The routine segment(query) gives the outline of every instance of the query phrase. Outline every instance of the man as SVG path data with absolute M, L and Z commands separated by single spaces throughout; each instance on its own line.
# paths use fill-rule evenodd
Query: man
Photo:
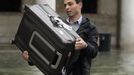
M 75 50 L 80 52 L 80 54 L 78 60 L 77 60 L 72 64 L 68 73 L 68 75 L 90 75 L 91 60 L 95 57 L 96 57 L 98 51 L 98 47 L 97 42 L 98 36 L 96 28 L 93 24 L 92 26 L 88 18 L 83 17 L 81 13 L 82 4 L 82 0 L 64 0 L 65 10 L 68 16 L 68 17 L 67 21 L 70 26 L 72 26 L 81 37 L 82 38 L 77 38 L 76 41 L 75 46 Z M 27 51 L 24 51 L 22 54 L 22 55 L 24 59 L 24 60 L 28 60 L 29 56 Z
M 71 74 L 74 75 L 90 75 L 91 60 L 97 55 L 98 49 L 97 41 L 98 37 L 96 36 L 98 36 L 96 28 L 93 24 L 92 26 L 88 18 L 83 17 L 81 13 L 82 4 L 82 0 L 64 0 L 64 2 L 65 10 L 68 16 L 67 22 L 68 22 L 81 37 L 82 38 L 78 38 L 76 39 L 75 48 L 76 52 L 78 49 L 80 52 L 80 54 L 78 60 L 72 65 L 71 70 Z M 73 24 L 73 23 L 77 22 L 77 24 Z M 74 25 L 72 26 L 71 24 L 72 24 Z

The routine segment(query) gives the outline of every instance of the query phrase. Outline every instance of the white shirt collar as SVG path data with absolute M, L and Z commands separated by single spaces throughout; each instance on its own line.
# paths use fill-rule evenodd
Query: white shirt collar
M 79 16 L 81 17 L 77 20 L 79 25 L 81 24 L 82 20 L 82 16 Z M 73 23 L 69 21 L 69 18 L 67 18 L 67 22 L 72 24 Z

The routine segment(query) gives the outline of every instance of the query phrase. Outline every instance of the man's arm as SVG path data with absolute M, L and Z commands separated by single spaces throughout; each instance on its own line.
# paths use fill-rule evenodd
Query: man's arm
M 90 32 L 88 36 L 87 43 L 88 44 L 86 48 L 84 49 L 87 51 L 85 51 L 88 56 L 90 56 L 90 58 L 92 58 L 96 57 L 96 56 L 98 52 L 98 33 L 95 27 L 93 27 Z

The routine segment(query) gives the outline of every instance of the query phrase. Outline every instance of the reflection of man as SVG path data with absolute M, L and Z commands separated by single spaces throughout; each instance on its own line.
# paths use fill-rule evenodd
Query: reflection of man
M 98 51 L 97 40 L 98 36 L 96 28 L 93 24 L 92 26 L 88 18 L 83 17 L 81 13 L 82 4 L 82 0 L 64 0 L 65 10 L 68 16 L 68 17 L 67 21 L 70 26 L 72 26 L 81 37 L 76 39 L 75 48 L 76 51 L 80 51 L 80 54 L 78 60 L 77 60 L 72 64 L 70 69 L 68 73 L 68 75 L 90 75 L 91 60 L 95 57 L 96 57 Z M 28 61 L 29 56 L 27 51 L 25 51 L 22 54 L 22 58 L 23 56 L 24 60 Z

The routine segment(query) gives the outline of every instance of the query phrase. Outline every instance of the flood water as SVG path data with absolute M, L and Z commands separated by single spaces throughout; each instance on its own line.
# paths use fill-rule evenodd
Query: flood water
M 99 52 L 98 56 L 93 60 L 91 71 L 91 75 L 134 75 L 134 53 L 133 46 L 131 49 L 130 47 L 128 48 L 118 50 L 116 49 L 112 49 L 109 51 L 103 52 Z M 35 66 L 29 66 L 26 61 L 24 61 L 21 57 L 21 53 L 18 49 L 14 48 L 9 48 L 3 49 L 5 48 L 0 48 L 0 75 L 43 75 L 41 71 L 40 73 L 40 69 L 39 71 Z

